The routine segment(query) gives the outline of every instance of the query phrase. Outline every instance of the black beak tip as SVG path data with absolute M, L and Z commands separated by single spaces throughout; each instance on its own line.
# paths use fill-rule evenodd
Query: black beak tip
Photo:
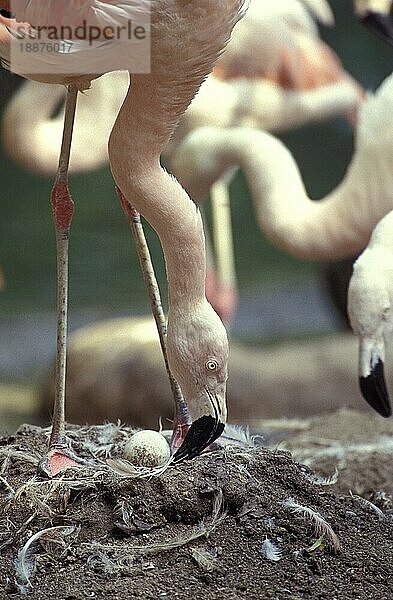
M 391 416 L 392 412 L 389 396 L 386 385 L 384 374 L 384 364 L 380 359 L 377 364 L 372 369 L 370 374 L 366 377 L 360 377 L 359 380 L 361 392 L 364 398 L 372 408 L 373 408 L 383 417 L 387 418 Z
M 11 19 L 15 19 L 16 17 L 16 15 L 12 12 L 6 9 L 0 9 L 0 15 L 4 17 L 5 18 Z
M 212 416 L 206 415 L 193 422 L 182 444 L 173 457 L 173 462 L 177 463 L 185 459 L 191 459 L 197 456 L 206 448 L 216 440 L 223 433 L 225 426 L 222 422 L 215 419 Z
M 386 41 L 393 46 L 393 17 L 389 14 L 383 14 L 371 11 L 365 16 L 360 20 L 367 28 L 376 33 Z

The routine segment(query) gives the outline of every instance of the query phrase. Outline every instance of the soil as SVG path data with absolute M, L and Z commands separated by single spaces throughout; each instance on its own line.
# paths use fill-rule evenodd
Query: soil
M 77 452 L 88 460 L 88 464 L 50 480 L 37 477 L 37 461 L 46 446 L 48 431 L 25 425 L 14 435 L 0 438 L 0 560 L 1 567 L 0 598 L 29 598 L 50 600 L 117 599 L 270 599 L 283 600 L 318 599 L 335 600 L 360 599 L 390 600 L 393 596 L 393 544 L 392 466 L 393 424 L 368 416 L 347 412 L 310 421 L 302 431 L 289 434 L 285 426 L 285 442 L 274 442 L 274 447 L 262 447 L 248 442 L 209 453 L 151 476 L 142 470 L 131 470 L 128 477 L 122 477 L 108 466 L 106 456 L 117 457 L 133 430 L 113 425 L 78 428 L 70 426 L 68 433 Z M 313 469 L 294 461 L 285 444 L 297 459 L 312 465 Z M 24 557 L 20 551 L 30 541 Z

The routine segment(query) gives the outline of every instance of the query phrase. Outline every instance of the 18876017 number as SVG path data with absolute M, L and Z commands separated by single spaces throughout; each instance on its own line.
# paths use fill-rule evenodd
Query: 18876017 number
M 56 53 L 58 52 L 67 53 L 71 51 L 72 46 L 72 42 L 62 41 L 60 42 L 27 42 L 19 44 L 21 53 Z

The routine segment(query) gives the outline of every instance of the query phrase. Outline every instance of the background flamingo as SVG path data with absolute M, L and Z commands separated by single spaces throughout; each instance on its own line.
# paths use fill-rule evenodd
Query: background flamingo
M 393 18 L 391 12 L 392 4 L 392 0 L 354 0 L 354 6 L 355 12 L 362 23 L 363 23 L 370 29 L 374 31 L 388 42 L 388 43 L 393 44 Z
M 186 134 L 197 127 L 211 124 L 215 126 L 244 125 L 275 131 L 286 130 L 314 120 L 321 120 L 354 109 L 361 99 L 362 89 L 344 70 L 335 54 L 319 37 L 312 15 L 325 25 L 332 26 L 334 22 L 330 8 L 325 0 L 279 0 L 270 6 L 251 0 L 250 9 L 238 26 L 227 50 L 190 105 L 165 150 L 169 162 L 174 148 Z M 40 174 L 51 174 L 56 170 L 59 144 L 61 140 L 63 124 L 62 113 L 52 116 L 65 94 L 63 86 L 49 85 L 38 86 L 36 82 L 29 81 L 24 83 L 8 104 L 2 118 L 2 138 L 6 151 L 24 167 Z M 114 71 L 92 82 L 92 86 L 79 98 L 70 165 L 70 172 L 80 172 L 103 165 L 107 160 L 106 142 L 128 86 L 128 74 Z M 33 103 L 36 109 L 33 115 L 29 109 Z M 232 107 L 228 113 L 227 105 Z
M 380 414 L 385 417 L 391 416 L 391 407 L 384 376 L 385 348 L 385 337 L 393 331 L 392 305 L 393 293 L 393 210 L 384 216 L 374 229 L 367 247 L 354 264 L 354 270 L 350 282 L 348 293 L 348 311 L 350 322 L 354 332 L 359 338 L 359 380 L 362 394 L 368 403 Z
M 224 127 L 244 125 L 274 131 L 286 130 L 314 120 L 319 121 L 341 113 L 352 111 L 360 102 L 361 90 L 359 86 L 343 68 L 337 55 L 319 38 L 316 21 L 328 26 L 334 25 L 334 18 L 328 3 L 324 0 L 279 0 L 273 3 L 262 3 L 257 0 L 251 0 L 247 14 L 234 30 L 233 37 L 226 52 L 218 62 L 212 74 L 201 88 L 174 134 L 166 151 L 171 156 L 176 146 L 190 131 L 202 126 L 210 125 Z
M 160 236 L 167 263 L 170 311 L 168 338 L 169 360 L 188 396 L 191 414 L 196 420 L 176 458 L 192 457 L 222 433 L 226 417 L 225 396 L 226 369 L 228 348 L 225 329 L 204 296 L 205 257 L 203 232 L 199 212 L 191 211 L 192 203 L 180 186 L 159 167 L 159 156 L 180 117 L 227 42 L 232 28 L 241 15 L 244 2 L 239 0 L 183 6 L 178 0 L 154 2 L 152 16 L 152 74 L 134 76 L 132 90 L 128 92 L 111 136 L 110 145 L 111 164 L 118 185 L 126 195 L 132 194 L 137 208 L 142 209 Z M 49 454 L 42 466 L 51 472 L 50 458 L 60 458 L 55 470 L 64 466 L 67 453 L 64 432 L 64 389 L 66 326 L 68 237 L 73 209 L 73 204 L 67 189 L 67 177 L 72 128 L 78 89 L 86 89 L 93 77 L 84 73 L 77 75 L 62 72 L 62 55 L 57 55 L 57 70 L 45 76 L 46 80 L 69 84 L 65 118 L 65 128 L 59 168 L 52 196 L 59 259 L 57 389 Z M 1 3 L 0 51 L 2 58 L 9 62 L 13 40 L 7 28 L 17 27 L 7 1 Z M 120 12 L 112 3 L 99 3 L 104 12 L 97 13 L 96 2 L 82 3 L 88 15 L 104 23 L 118 22 L 119 15 L 131 17 L 125 1 Z M 32 23 L 49 22 L 54 15 L 43 12 L 38 1 L 18 4 L 18 20 L 30 19 Z M 89 63 L 86 45 L 81 47 L 80 57 L 87 60 L 88 71 L 110 70 L 108 65 L 105 70 L 96 63 L 97 55 L 93 52 Z M 65 6 L 59 25 L 75 18 L 73 3 Z M 139 0 L 136 7 L 145 12 L 150 4 Z M 25 65 L 16 64 L 16 70 L 26 75 Z M 130 131 L 133 137 L 133 146 L 125 153 L 130 143 Z M 204 32 L 195 38 L 195 31 Z M 176 202 L 173 208 L 171 202 L 175 196 Z
M 393 331 L 392 312 L 393 250 L 392 245 L 393 223 L 393 212 L 389 212 L 376 226 L 366 248 L 354 264 L 348 290 L 348 314 L 353 331 L 359 338 L 359 381 L 362 394 L 368 403 L 385 418 L 391 416 L 392 411 L 384 375 L 385 347 L 385 336 Z M 390 43 L 393 44 L 393 21 L 391 13 L 392 0 L 355 0 L 354 5 L 360 20 Z
M 379 219 L 393 208 L 393 176 L 391 168 L 393 153 L 391 138 L 393 131 L 393 76 L 389 76 L 374 95 L 370 94 L 360 110 L 359 121 L 356 129 L 355 152 L 344 179 L 339 186 L 319 202 L 311 201 L 305 190 L 301 175 L 291 154 L 281 142 L 268 133 L 246 128 L 233 128 L 229 129 L 209 128 L 199 129 L 188 136 L 180 146 L 174 160 L 178 177 L 193 198 L 201 199 L 213 183 L 237 166 L 241 167 L 251 191 L 258 222 L 262 230 L 276 245 L 298 258 L 316 260 L 332 260 L 354 255 L 365 247 L 372 231 Z
M 227 55 L 222 57 L 181 120 L 180 124 L 166 149 L 167 160 L 176 174 L 171 158 L 177 145 L 190 130 L 201 125 L 212 124 L 224 126 L 243 124 L 275 130 L 282 130 L 351 110 L 361 101 L 361 89 L 342 68 L 339 61 L 327 45 L 320 40 L 312 15 L 326 25 L 333 25 L 333 16 L 328 4 L 323 0 L 304 2 L 297 0 L 281 0 L 269 6 L 253 0 L 248 13 L 237 27 Z M 51 117 L 63 93 L 61 86 L 41 86 L 34 82 L 26 82 L 11 101 L 3 117 L 3 142 L 10 155 L 28 168 L 44 174 L 52 171 L 55 167 L 62 126 L 62 116 Z M 77 172 L 102 164 L 107 158 L 106 140 L 123 97 L 127 82 L 126 73 L 111 73 L 94 82 L 92 88 L 79 99 L 70 170 Z M 217 253 L 218 278 L 214 271 L 212 253 L 208 254 L 207 295 L 224 321 L 230 321 L 237 302 L 237 289 L 230 229 L 229 198 L 226 181 L 212 187 L 214 245 Z M 32 103 L 38 106 L 33 116 L 29 110 Z

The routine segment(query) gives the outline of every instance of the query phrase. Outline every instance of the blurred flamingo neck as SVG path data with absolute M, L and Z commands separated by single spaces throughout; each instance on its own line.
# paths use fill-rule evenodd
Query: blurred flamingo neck
M 362 246 L 364 236 L 360 235 L 356 220 L 352 213 L 355 200 L 358 194 L 356 188 L 342 184 L 321 200 L 317 201 L 311 200 L 307 193 L 298 167 L 291 153 L 281 142 L 272 136 L 263 133 L 259 136 L 259 143 L 244 145 L 241 164 L 251 189 L 258 221 L 261 228 L 270 239 L 281 249 L 302 260 L 335 260 L 354 255 Z
M 259 225 L 266 235 L 278 246 L 292 255 L 305 260 L 333 260 L 351 256 L 357 253 L 367 244 L 369 233 L 369 221 L 365 226 L 363 211 L 366 197 L 372 190 L 364 191 L 358 177 L 347 176 L 339 186 L 319 202 L 312 201 L 307 195 L 300 172 L 293 157 L 287 148 L 278 140 L 269 134 L 252 130 L 238 130 L 224 132 L 214 150 L 220 157 L 220 170 L 224 171 L 234 164 L 238 164 L 242 168 L 250 188 Z M 391 180 L 384 175 L 380 180 Z M 358 206 L 359 210 L 354 212 L 353 206 Z

